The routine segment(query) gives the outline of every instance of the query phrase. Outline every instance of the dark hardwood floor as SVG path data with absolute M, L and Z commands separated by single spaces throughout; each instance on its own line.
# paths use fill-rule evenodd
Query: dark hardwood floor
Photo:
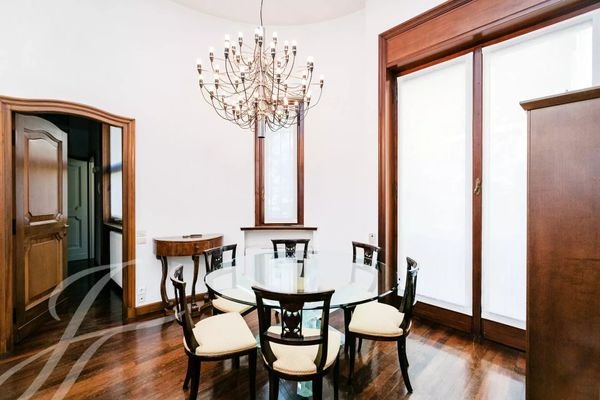
M 40 399 L 186 399 L 188 394 L 181 389 L 186 367 L 186 359 L 182 346 L 182 332 L 180 326 L 168 320 L 158 318 L 127 325 L 120 325 L 120 304 L 108 291 L 93 308 L 76 335 L 66 347 L 58 346 L 43 354 L 15 372 L 15 367 L 57 342 L 68 322 L 68 310 L 63 321 L 50 323 L 33 337 L 18 345 L 13 352 L 0 358 L 0 399 L 17 399 L 26 392 L 38 374 L 43 375 L 43 367 L 65 351 L 31 398 Z M 361 353 L 357 357 L 353 386 L 347 386 L 347 357 L 340 355 L 342 382 L 340 389 L 340 399 L 524 399 L 525 358 L 523 353 L 488 342 L 480 343 L 461 333 L 417 320 L 408 342 L 409 372 L 415 392 L 410 396 L 406 391 L 399 369 L 395 343 L 364 341 Z M 242 359 L 240 370 L 233 370 L 230 361 L 203 363 L 199 396 L 202 399 L 248 399 L 247 359 Z M 268 376 L 259 356 L 257 371 L 257 398 L 268 399 Z M 280 399 L 297 399 L 295 383 L 282 381 L 280 388 Z M 332 324 L 339 329 L 343 329 L 343 314 L 339 311 L 332 313 Z M 244 317 L 255 333 L 257 328 L 256 312 Z M 332 384 L 329 377 L 324 385 L 324 398 L 332 398 Z M 97 348 L 87 363 L 77 364 L 78 359 L 89 355 Z M 94 309 L 105 310 L 94 314 Z M 93 334 L 102 330 L 102 335 Z

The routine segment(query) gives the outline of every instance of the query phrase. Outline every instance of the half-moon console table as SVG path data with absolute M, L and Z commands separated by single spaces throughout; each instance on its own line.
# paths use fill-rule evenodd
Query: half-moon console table
M 192 311 L 198 311 L 198 307 L 196 303 L 195 293 L 199 267 L 199 257 L 205 250 L 223 245 L 223 234 L 194 234 L 188 235 L 169 237 L 154 238 L 154 252 L 158 260 L 160 260 L 162 265 L 162 274 L 160 290 L 163 307 L 165 311 L 171 312 L 174 306 L 174 302 L 168 298 L 166 290 L 166 284 L 168 272 L 168 262 L 167 257 L 174 256 L 191 256 L 194 264 L 193 280 L 191 298 Z

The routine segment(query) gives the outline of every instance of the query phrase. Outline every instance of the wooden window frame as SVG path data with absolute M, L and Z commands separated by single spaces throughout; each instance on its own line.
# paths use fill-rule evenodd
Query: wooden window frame
M 299 118 L 297 125 L 297 222 L 293 223 L 265 223 L 264 208 L 264 147 L 264 140 L 258 137 L 257 126 L 254 130 L 255 136 L 255 227 L 302 226 L 304 225 L 304 118 Z M 303 107 L 301 102 L 300 109 L 300 115 L 302 115 Z
M 118 232 L 122 230 L 123 223 L 122 219 L 113 218 L 111 210 L 111 171 L 110 144 L 110 124 L 102 124 L 102 170 L 103 216 L 104 225 L 110 230 Z
M 599 8 L 600 4 L 594 0 L 450 0 L 379 35 L 378 76 L 378 240 L 383 252 L 389 279 L 395 281 L 397 277 L 397 129 L 397 77 L 444 61 L 466 53 L 473 53 L 474 60 L 473 93 L 473 182 L 482 176 L 482 137 L 483 115 L 482 104 L 483 92 L 482 85 L 483 71 L 482 48 L 556 23 L 561 21 Z M 482 203 L 481 196 L 473 194 L 472 317 L 424 303 L 417 304 L 415 313 L 431 320 L 520 349 L 525 350 L 526 344 L 524 330 L 481 318 L 481 297 L 482 245 L 481 241 Z

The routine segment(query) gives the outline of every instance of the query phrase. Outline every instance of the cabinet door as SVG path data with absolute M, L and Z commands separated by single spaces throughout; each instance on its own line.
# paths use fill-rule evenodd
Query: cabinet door
M 596 99 L 537 109 L 530 112 L 530 128 L 528 222 L 528 336 L 527 389 L 528 399 L 596 399 L 600 390 L 600 297 L 598 293 L 600 280 L 600 97 Z

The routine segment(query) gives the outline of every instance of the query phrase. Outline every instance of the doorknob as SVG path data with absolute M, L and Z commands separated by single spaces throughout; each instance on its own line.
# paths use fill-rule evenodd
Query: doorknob
M 64 228 L 69 228 L 70 225 L 68 224 L 64 224 Z
M 481 180 L 480 178 L 476 178 L 475 182 L 475 186 L 473 191 L 474 195 L 479 196 L 481 193 Z

